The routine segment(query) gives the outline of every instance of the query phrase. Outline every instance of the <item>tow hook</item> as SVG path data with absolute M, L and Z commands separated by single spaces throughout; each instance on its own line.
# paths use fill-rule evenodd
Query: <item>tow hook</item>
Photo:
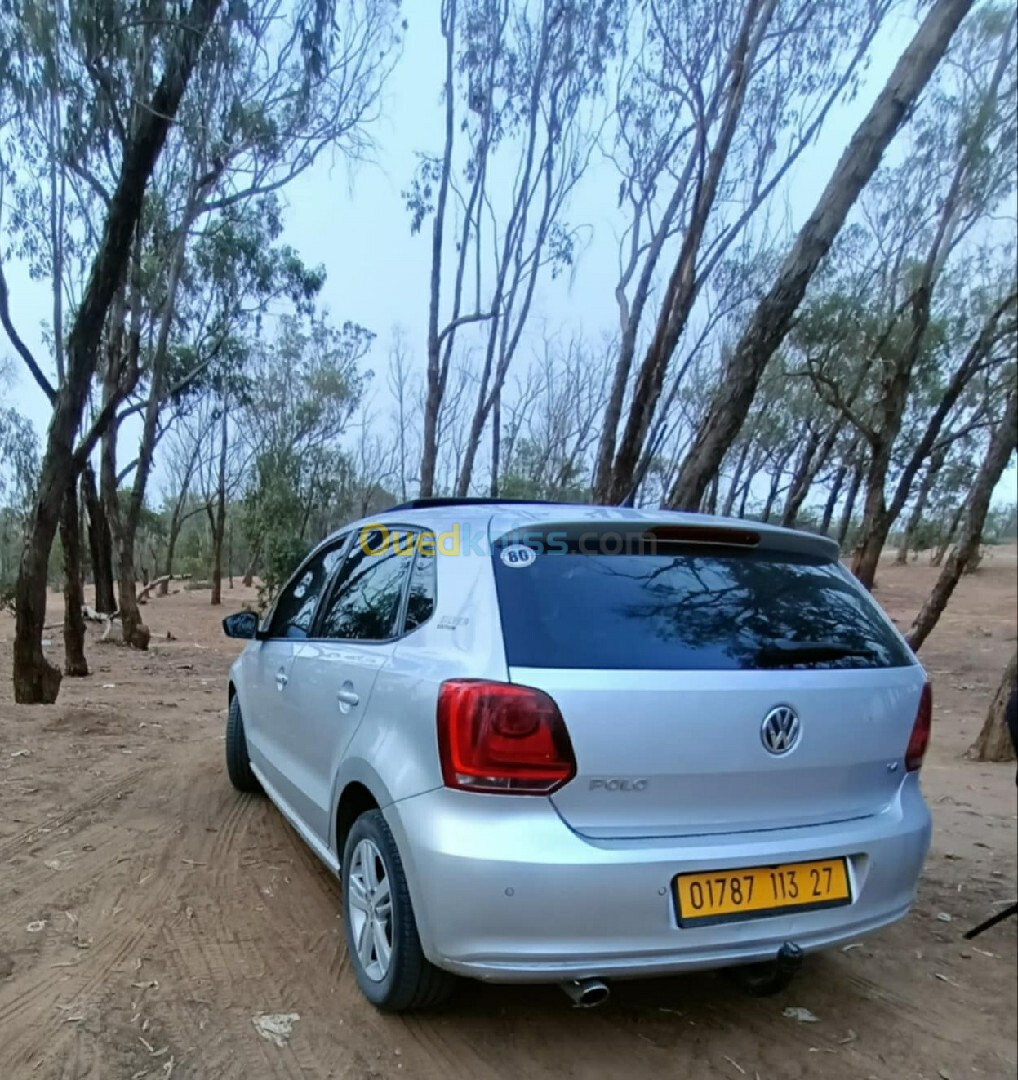
M 768 961 L 757 964 L 745 965 L 732 969 L 732 974 L 744 989 L 754 996 L 768 996 L 776 994 L 785 989 L 791 982 L 802 966 L 804 959 L 803 950 L 793 942 L 786 942 L 779 949 L 773 961 Z

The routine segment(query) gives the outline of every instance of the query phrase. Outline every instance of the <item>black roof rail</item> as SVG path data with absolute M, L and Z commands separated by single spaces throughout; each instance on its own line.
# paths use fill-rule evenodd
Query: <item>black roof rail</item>
M 561 500 L 526 499 L 489 497 L 465 497 L 441 496 L 437 497 L 412 499 L 388 508 L 385 513 L 398 511 L 463 506 L 506 505 L 564 505 Z

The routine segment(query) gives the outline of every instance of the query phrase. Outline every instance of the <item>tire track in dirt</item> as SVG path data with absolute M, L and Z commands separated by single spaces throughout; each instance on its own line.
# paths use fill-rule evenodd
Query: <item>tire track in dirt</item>
M 159 924 L 159 914 L 174 890 L 179 876 L 172 864 L 173 817 L 156 814 L 156 828 L 147 832 L 117 827 L 116 822 L 87 822 L 77 836 L 93 827 L 111 831 L 104 848 L 129 842 L 121 855 L 97 868 L 82 860 L 89 872 L 59 883 L 63 887 L 88 887 L 102 881 L 107 885 L 100 912 L 81 911 L 78 926 L 93 930 L 87 949 L 81 949 L 73 966 L 67 966 L 59 983 L 54 980 L 50 964 L 41 964 L 20 981 L 17 996 L 0 993 L 0 1028 L 12 1033 L 3 1046 L 3 1057 L 16 1069 L 39 1060 L 60 1059 L 79 1036 L 67 1022 L 67 1014 L 93 1015 L 100 1006 L 108 984 L 122 974 L 131 960 L 139 958 L 144 942 Z M 143 788 L 137 789 L 116 802 L 117 814 L 134 817 L 158 806 L 166 797 L 167 776 L 174 774 L 172 756 Z M 83 816 L 126 788 L 122 776 L 91 798 L 78 803 L 55 820 L 59 824 L 85 820 Z M 40 859 L 38 873 L 50 875 L 11 905 L 10 914 L 20 918 L 27 903 L 53 884 L 53 873 Z M 43 956 L 57 954 L 63 940 L 43 941 Z M 156 767 L 152 763 L 130 772 L 138 780 Z M 67 833 L 51 837 L 55 845 L 71 842 Z M 9 914 L 4 910 L 4 928 L 8 926 Z M 155 861 L 150 857 L 153 850 L 160 852 Z M 16 924 L 9 929 L 14 934 L 19 928 Z
M 388 1075 L 401 1063 L 407 1075 L 424 1078 L 528 1076 L 593 1075 L 575 1062 L 628 1062 L 627 1072 L 651 1072 L 683 1061 L 706 1077 L 732 1075 L 716 1054 L 703 1057 L 684 1029 L 651 1024 L 623 1009 L 591 1015 L 565 1011 L 555 992 L 465 987 L 452 1016 L 382 1017 L 362 1001 L 347 962 L 339 905 L 339 887 L 269 801 L 241 796 L 230 790 L 213 754 L 220 746 L 206 742 L 193 750 L 188 782 L 168 781 L 172 766 L 117 807 L 130 818 L 141 812 L 162 822 L 157 833 L 116 829 L 116 821 L 102 823 L 129 844 L 112 908 L 134 905 L 128 934 L 114 927 L 97 938 L 54 1002 L 82 1011 L 89 1006 L 120 1017 L 130 1039 L 131 1000 L 139 999 L 144 1016 L 152 1018 L 151 1040 L 175 1053 L 175 1076 L 232 1078 L 313 1076 L 333 1048 L 363 1076 Z M 34 1027 L 33 1036 L 11 1044 L 19 1062 L 28 1065 L 40 1045 L 50 1056 L 71 1053 L 85 1034 L 64 1023 L 65 1009 L 26 1024 L 46 1003 L 45 981 L 25 1005 L 0 1014 L 0 1023 Z M 764 1044 L 773 1031 L 775 1009 L 731 993 L 711 992 L 707 1005 L 693 1011 L 697 1024 L 720 1034 L 758 1033 Z M 289 1046 L 280 1050 L 258 1037 L 250 1023 L 253 1015 L 273 1011 L 301 1013 Z M 807 1055 L 829 1041 L 819 1030 L 788 1024 L 781 1037 Z M 907 1024 L 927 1027 L 922 1011 L 887 991 L 873 1008 L 903 1010 Z M 856 975 L 855 984 L 864 1007 L 880 995 L 880 987 Z M 880 1063 L 863 1052 L 852 1056 L 856 1066 L 880 1069 Z M 158 978 L 160 990 L 137 992 L 130 983 Z M 141 975 L 128 970 L 133 956 L 147 955 Z M 202 1026 L 212 1004 L 216 1014 L 216 1031 Z M 139 906 L 136 881 L 150 876 Z M 535 1059 L 535 1041 L 544 1048 Z
M 189 855 L 195 868 L 177 877 L 180 903 L 150 945 L 153 960 L 145 965 L 164 987 L 186 988 L 167 1010 L 159 992 L 150 1004 L 158 1004 L 160 1040 L 181 1048 L 200 1040 L 202 1074 L 216 1077 L 313 1076 L 321 1059 L 320 1039 L 333 1043 L 338 1030 L 344 1037 L 342 1059 L 359 1061 L 357 1075 L 371 1076 L 376 1066 L 392 1064 L 375 1056 L 395 1039 L 430 1056 L 433 1050 L 398 1019 L 381 1017 L 361 1000 L 351 973 L 337 981 L 335 972 L 344 970 L 345 942 L 338 914 L 339 886 L 267 800 L 244 798 L 228 788 L 222 770 L 203 761 L 183 795 L 164 811 L 185 824 L 172 839 L 177 856 Z M 250 1018 L 265 1011 L 296 1011 L 302 1014 L 300 1033 L 282 1053 L 255 1035 Z M 493 1075 L 478 1058 L 472 1070 L 457 1062 L 456 1055 L 442 1053 L 440 1066 L 420 1059 L 411 1075 L 445 1077 L 481 1072 Z M 201 1016 L 211 1000 L 227 1017 L 236 1039 L 223 1041 L 221 1034 L 204 1035 Z M 361 1011 L 356 1028 L 343 1023 L 348 1011 Z M 314 1041 L 302 1036 L 316 1030 Z M 189 1056 L 182 1050 L 181 1068 Z
M 0 997 L 0 1027 L 13 1032 L 3 1052 L 16 1060 L 20 1057 L 27 1061 L 34 1047 L 45 1047 L 50 1054 L 61 1032 L 65 1012 L 86 1013 L 98 1005 L 104 989 L 113 977 L 122 974 L 130 961 L 139 957 L 143 943 L 157 923 L 154 918 L 172 891 L 174 882 L 170 874 L 157 875 L 155 886 L 138 894 L 137 889 L 127 885 L 119 891 L 109 916 L 75 965 L 66 969 L 63 982 L 54 986 L 50 972 L 43 968 L 35 971 L 34 985 L 22 986 L 19 996 L 6 1005 Z
M 73 805 L 59 814 L 34 825 L 0 842 L 0 860 L 4 860 L 26 844 L 31 842 L 38 837 L 43 837 L 88 813 L 97 809 L 127 789 L 148 772 L 156 768 L 156 763 L 152 762 L 129 770 L 108 781 L 86 799 Z
M 193 1075 L 291 1078 L 307 1074 L 291 1046 L 281 1052 L 256 1035 L 250 1018 L 260 1011 L 290 1011 L 273 1002 L 293 998 L 294 950 L 280 947 L 293 933 L 280 927 L 271 935 L 245 929 L 260 900 L 267 900 L 256 886 L 261 864 L 244 856 L 269 833 L 271 845 L 290 847 L 278 821 L 268 822 L 275 814 L 264 800 L 241 797 L 226 785 L 222 770 L 203 763 L 179 810 L 179 819 L 186 824 L 175 841 L 181 855 L 185 850 L 195 866 L 181 882 L 178 910 L 161 928 L 151 965 L 163 985 L 186 988 L 169 1009 L 158 999 L 160 1038 L 179 1048 L 181 1068 L 201 1069 Z M 221 1030 L 206 1035 L 203 1026 L 208 1001 L 227 1016 L 230 1039 Z M 251 1000 L 252 987 L 271 985 L 274 1000 L 263 1006 Z M 303 904 L 289 907 L 289 921 L 301 925 L 305 909 Z M 198 1040 L 202 1043 L 199 1066 L 184 1049 Z

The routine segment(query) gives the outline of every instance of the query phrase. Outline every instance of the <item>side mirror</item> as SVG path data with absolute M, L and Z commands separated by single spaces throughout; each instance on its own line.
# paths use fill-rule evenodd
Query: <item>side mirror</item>
M 254 612 L 248 610 L 226 616 L 222 622 L 224 632 L 227 637 L 241 639 L 256 639 L 259 635 L 259 616 Z

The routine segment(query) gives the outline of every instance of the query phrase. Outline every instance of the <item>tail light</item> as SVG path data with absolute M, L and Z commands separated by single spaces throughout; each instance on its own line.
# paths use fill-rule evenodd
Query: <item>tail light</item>
M 918 770 L 921 766 L 929 745 L 932 722 L 932 696 L 930 684 L 926 682 L 923 687 L 917 712 L 906 751 L 905 758 L 905 766 L 908 771 Z
M 576 762 L 567 730 L 556 703 L 540 690 L 511 684 L 466 679 L 444 681 L 439 690 L 437 710 L 438 742 L 444 782 L 447 787 L 479 792 L 546 795 L 558 789 L 575 775 Z

